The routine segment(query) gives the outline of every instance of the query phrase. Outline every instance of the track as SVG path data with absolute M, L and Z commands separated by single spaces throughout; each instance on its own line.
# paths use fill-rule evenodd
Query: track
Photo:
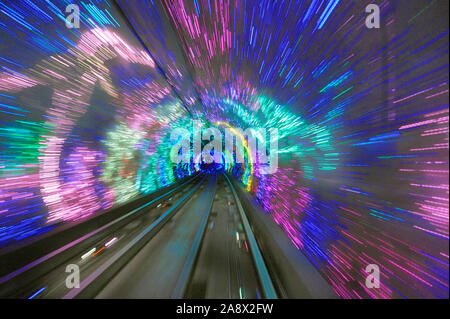
M 177 187 L 66 245 L 5 276 L 0 279 L 0 295 L 18 298 L 155 298 L 276 298 L 277 295 L 243 208 L 231 183 L 226 174 L 212 175 L 208 174 L 185 182 Z M 76 288 L 67 288 L 68 265 L 79 267 L 80 285 Z M 21 276 L 55 260 L 51 270 L 31 280 L 21 280 Z M 58 255 L 63 253 L 71 256 L 56 263 Z M 2 284 L 8 284 L 9 290 L 2 290 Z
M 163 194 L 141 206 L 81 237 L 13 272 L 0 278 L 0 296 L 6 296 L 16 298 L 71 298 L 88 295 L 97 289 L 99 279 L 108 280 L 114 268 L 123 263 L 138 250 L 140 245 L 151 238 L 178 210 L 194 193 L 196 189 L 202 185 L 205 180 L 204 176 L 200 181 L 194 178 Z M 69 252 L 72 256 L 61 263 L 54 264 L 50 271 L 30 281 L 29 278 L 22 280 L 21 276 L 33 271 L 47 262 L 51 262 L 61 254 Z M 77 265 L 80 270 L 81 283 L 80 288 L 70 289 L 66 287 L 66 279 L 69 274 L 66 270 L 67 265 Z
M 261 298 L 276 298 L 277 296 L 267 269 L 243 208 L 230 181 L 226 175 L 221 175 L 219 185 L 220 190 L 216 194 L 201 248 L 197 253 L 197 261 L 190 280 L 183 294 L 176 297 L 197 298 L 230 298 L 234 299 Z
M 97 296 L 97 298 L 230 298 L 234 299 L 253 298 L 276 298 L 276 294 L 245 214 L 232 186 L 225 175 L 210 176 L 205 188 L 201 187 L 165 227 L 107 284 Z

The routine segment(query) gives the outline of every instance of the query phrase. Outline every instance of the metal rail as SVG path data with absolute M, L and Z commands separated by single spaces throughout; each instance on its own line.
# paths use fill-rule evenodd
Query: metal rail
M 146 242 L 157 234 L 164 225 L 172 218 L 175 213 L 177 208 L 187 200 L 197 189 L 201 185 L 205 179 L 204 176 L 201 181 L 167 211 L 148 226 L 138 235 L 131 240 L 128 244 L 123 247 L 81 282 L 79 288 L 73 289 L 64 296 L 63 299 L 72 299 L 76 297 L 95 281 L 98 277 L 107 271 L 109 268 L 134 247 L 140 243 L 141 245 L 143 238 L 147 239 Z
M 197 233 L 194 241 L 180 275 L 171 298 L 174 299 L 180 299 L 184 296 L 189 283 L 189 279 L 193 273 L 195 261 L 197 260 L 198 255 L 205 232 L 210 214 L 211 210 L 214 200 L 217 187 L 217 176 L 216 174 L 213 195 L 209 204 L 207 210 L 204 214 L 199 229 Z
M 249 244 L 252 257 L 256 267 L 260 282 L 262 286 L 263 292 L 265 297 L 269 299 L 276 299 L 277 295 L 274 286 L 257 243 L 244 210 L 241 203 L 231 182 L 226 174 L 224 175 L 231 189 L 243 224 L 244 230 L 248 239 Z
M 10 280 L 34 268 L 56 256 L 81 243 L 95 235 L 103 231 L 106 231 L 114 225 L 131 217 L 136 214 L 140 212 L 145 208 L 155 203 L 177 191 L 188 184 L 193 182 L 197 177 L 193 177 L 178 186 L 163 194 L 134 209 L 126 214 L 118 218 L 71 242 L 45 255 L 22 267 L 0 278 L 0 285 L 7 283 Z M 196 187 L 197 187 L 202 183 L 204 179 L 203 178 Z

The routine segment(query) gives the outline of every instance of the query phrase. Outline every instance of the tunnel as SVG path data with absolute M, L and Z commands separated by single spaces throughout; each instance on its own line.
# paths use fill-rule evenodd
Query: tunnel
M 0 0 L 0 297 L 20 299 L 126 298 L 219 299 L 449 299 L 448 80 L 449 39 L 448 1 L 442 0 L 101 0 Z

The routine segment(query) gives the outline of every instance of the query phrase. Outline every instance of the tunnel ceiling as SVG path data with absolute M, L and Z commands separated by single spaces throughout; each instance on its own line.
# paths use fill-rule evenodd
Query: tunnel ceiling
M 279 133 L 278 170 L 274 175 L 259 175 L 243 164 L 227 167 L 228 172 L 241 182 L 286 234 L 299 251 L 309 259 L 341 297 L 350 298 L 448 297 L 448 32 L 447 1 L 380 1 L 381 28 L 366 28 L 366 7 L 372 1 L 225 1 L 214 0 L 172 1 L 34 1 L 0 2 L 0 249 L 7 251 L 59 230 L 62 226 L 75 224 L 169 185 L 199 170 L 195 165 L 175 166 L 169 161 L 171 129 L 191 127 L 193 120 L 199 120 L 206 126 L 222 122 L 237 128 L 277 128 Z M 369 290 L 364 286 L 365 266 L 372 263 L 382 265 L 383 289 Z M 65 6 L 79 4 L 81 19 L 79 28 L 67 28 Z

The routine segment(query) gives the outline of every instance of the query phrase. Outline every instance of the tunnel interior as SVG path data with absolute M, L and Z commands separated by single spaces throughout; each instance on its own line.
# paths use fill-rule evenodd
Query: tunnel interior
M 366 6 L 375 1 L 272 1 L 208 0 L 114 1 L 37 0 L 0 2 L 0 255 L 15 250 L 165 188 L 196 174 L 217 175 L 226 174 L 244 189 L 258 207 L 276 223 L 299 254 L 304 255 L 339 297 L 347 298 L 448 298 L 448 49 L 448 1 L 390 0 L 378 1 L 381 27 L 368 29 Z M 265 129 L 254 141 L 264 144 L 275 172 L 262 173 L 269 166 L 258 160 L 254 146 L 238 130 Z M 186 138 L 190 147 L 199 139 L 200 155 L 173 148 L 182 139 L 173 139 L 175 129 L 192 134 Z M 380 290 L 366 287 L 367 265 L 380 265 Z M 210 129 L 218 129 L 224 152 L 206 150 Z M 237 162 L 237 147 L 226 148 L 226 132 L 235 133 L 235 142 L 241 140 L 243 162 Z M 74 15 L 67 7 L 76 4 L 79 20 Z M 188 161 L 175 163 L 171 157 L 185 157 Z M 276 149 L 270 142 L 276 129 Z M 204 158 L 219 154 L 211 164 Z

